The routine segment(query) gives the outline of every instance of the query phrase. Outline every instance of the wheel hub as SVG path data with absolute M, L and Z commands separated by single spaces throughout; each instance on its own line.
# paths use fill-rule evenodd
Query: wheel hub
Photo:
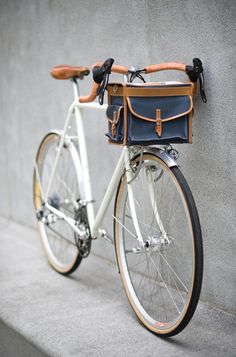
M 144 247 L 146 251 L 152 250 L 153 251 L 162 251 L 173 243 L 173 239 L 167 236 L 167 235 L 164 231 L 160 236 L 154 235 L 147 240 L 144 244 Z

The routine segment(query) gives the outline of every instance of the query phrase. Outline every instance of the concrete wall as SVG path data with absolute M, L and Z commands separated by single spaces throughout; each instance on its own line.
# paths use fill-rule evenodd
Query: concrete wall
M 42 137 L 50 128 L 61 127 L 68 107 L 71 101 L 71 83 L 53 80 L 49 75 L 50 68 L 55 64 L 64 63 L 83 65 L 88 65 L 111 56 L 115 58 L 117 64 L 142 67 L 148 64 L 172 60 L 189 63 L 194 56 L 200 57 L 204 64 L 208 104 L 203 104 L 199 97 L 196 102 L 193 145 L 179 146 L 181 167 L 192 189 L 198 207 L 202 225 L 205 251 L 205 270 L 202 299 L 231 312 L 236 312 L 235 301 L 236 271 L 235 184 L 235 113 L 234 98 L 235 80 L 236 2 L 232 0 L 210 0 L 206 1 L 162 0 L 150 1 L 139 0 L 121 1 L 35 0 L 0 0 L 0 119 L 1 123 L 0 140 L 1 149 L 0 154 L 0 214 L 28 225 L 35 226 L 32 203 L 32 182 L 33 162 L 37 147 Z M 89 143 L 89 156 L 94 188 L 96 182 L 95 199 L 100 201 L 120 151 L 120 149 L 107 145 L 104 133 L 106 129 L 106 121 L 101 114 L 88 114 L 85 122 Z M 114 259 L 113 250 L 104 243 L 94 242 L 94 252 Z M 83 83 L 83 93 L 87 91 L 91 82 L 91 77 Z M 105 223 L 107 227 L 112 228 L 111 209 Z M 179 74 L 169 74 L 158 78 L 179 78 Z

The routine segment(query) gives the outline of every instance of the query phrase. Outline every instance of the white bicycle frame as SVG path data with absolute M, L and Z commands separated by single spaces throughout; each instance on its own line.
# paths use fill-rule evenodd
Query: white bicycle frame
M 83 198 L 82 200 L 86 206 L 91 235 L 92 238 L 97 238 L 104 235 L 104 231 L 101 227 L 103 220 L 121 177 L 125 168 L 127 181 L 128 182 L 132 180 L 132 174 L 130 166 L 130 154 L 129 149 L 126 145 L 124 147 L 113 174 L 99 209 L 95 218 L 94 209 L 94 202 L 92 194 L 87 153 L 83 123 L 83 109 L 86 108 L 106 111 L 107 107 L 106 104 L 100 105 L 97 103 L 78 103 L 78 91 L 77 84 L 73 82 L 74 101 L 71 105 L 68 112 L 63 130 L 60 134 L 61 136 L 60 141 L 50 177 L 48 186 L 46 192 L 43 192 L 41 184 L 37 165 L 35 164 L 36 173 L 42 197 L 46 208 L 59 218 L 65 220 L 72 228 L 76 233 L 81 234 L 80 229 L 76 226 L 75 221 L 56 208 L 49 204 L 48 199 L 49 194 L 55 175 L 58 163 L 63 146 L 65 145 L 70 151 L 76 164 L 77 175 L 79 182 L 78 182 Z M 144 244 L 139 227 L 135 208 L 132 185 L 128 184 L 128 193 L 131 212 L 138 240 L 140 244 Z M 73 115 L 75 116 L 77 131 L 77 136 L 72 137 L 66 134 Z M 72 142 L 73 139 L 78 141 L 79 155 Z M 75 205 L 80 205 L 76 202 L 75 200 Z

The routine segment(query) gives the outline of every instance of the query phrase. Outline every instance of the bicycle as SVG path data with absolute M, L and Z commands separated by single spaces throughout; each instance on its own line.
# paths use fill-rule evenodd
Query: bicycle
M 203 251 L 201 229 L 197 210 L 191 191 L 176 161 L 178 152 L 170 145 L 154 146 L 132 145 L 124 147 L 96 216 L 94 212 L 94 199 L 91 191 L 89 169 L 83 125 L 82 109 L 87 108 L 106 111 L 109 105 L 103 103 L 103 97 L 111 72 L 122 74 L 126 83 L 135 77 L 143 78 L 142 74 L 155 72 L 168 69 L 180 70 L 199 78 L 199 68 L 176 63 L 167 63 L 151 66 L 138 70 L 116 65 L 108 60 L 93 67 L 94 80 L 90 93 L 86 96 L 79 96 L 78 79 L 82 79 L 91 72 L 88 67 L 55 66 L 51 73 L 54 78 L 72 80 L 74 100 L 69 109 L 63 130 L 53 130 L 44 137 L 39 147 L 35 161 L 33 190 L 36 215 L 41 238 L 47 258 L 51 266 L 58 272 L 65 275 L 72 273 L 90 253 L 92 240 L 102 237 L 112 242 L 115 246 L 118 268 L 127 297 L 138 319 L 151 331 L 160 336 L 167 337 L 175 335 L 185 328 L 194 314 L 200 295 L 203 271 Z M 116 193 L 113 219 L 114 231 L 114 240 L 101 226 L 112 197 Z M 68 129 L 72 119 L 76 121 L 77 131 L 76 135 L 72 135 Z M 99 103 L 92 103 L 99 94 Z

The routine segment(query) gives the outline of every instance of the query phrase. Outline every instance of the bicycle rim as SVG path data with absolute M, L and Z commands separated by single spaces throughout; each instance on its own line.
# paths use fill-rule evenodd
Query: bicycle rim
M 121 277 L 128 299 L 136 314 L 143 324 L 151 331 L 162 336 L 172 336 L 180 332 L 189 322 L 196 308 L 201 288 L 203 265 L 203 256 L 201 230 L 197 212 L 191 192 L 183 176 L 177 167 L 169 169 L 165 163 L 153 154 L 143 154 L 143 162 L 138 177 L 132 182 L 137 218 L 142 237 L 146 245 L 143 249 L 138 244 L 128 198 L 126 178 L 122 177 L 117 193 L 115 205 L 115 211 L 114 230 L 117 259 Z M 138 156 L 131 165 L 137 166 L 139 162 Z M 158 223 L 158 215 L 162 225 Z
M 82 259 L 79 254 L 75 239 L 75 234 L 72 228 L 62 219 L 57 219 L 50 224 L 44 224 L 40 219 L 38 223 L 40 234 L 44 249 L 49 262 L 54 269 L 63 274 L 68 274 L 73 272 L 78 266 Z M 48 198 L 49 203 L 74 220 L 76 213 L 75 208 L 75 203 L 79 198 L 79 189 L 75 163 L 71 154 L 67 147 L 63 147 L 58 163 L 55 175 Z M 46 192 L 48 185 L 50 176 L 55 159 L 60 139 L 59 135 L 55 133 L 49 133 L 43 140 L 39 148 L 36 160 L 41 186 L 44 193 Z M 34 201 L 36 212 L 42 207 L 42 200 L 40 188 L 36 173 L 34 171 Z M 44 216 L 48 218 L 49 211 L 44 210 Z

